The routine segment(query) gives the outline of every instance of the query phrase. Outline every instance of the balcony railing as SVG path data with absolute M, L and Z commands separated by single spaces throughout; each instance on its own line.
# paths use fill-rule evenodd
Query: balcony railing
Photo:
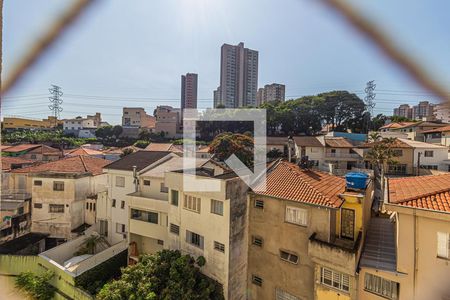
M 30 193 L 23 189 L 12 189 L 10 190 L 2 190 L 1 193 L 1 200 L 26 200 L 31 199 L 31 193 Z

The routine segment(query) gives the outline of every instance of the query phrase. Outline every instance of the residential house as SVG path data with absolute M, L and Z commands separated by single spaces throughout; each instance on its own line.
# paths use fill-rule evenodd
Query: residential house
M 100 191 L 106 189 L 107 177 L 102 168 L 110 162 L 103 159 L 80 155 L 38 165 L 14 170 L 11 172 L 27 177 L 27 182 L 31 185 L 32 209 L 32 232 L 49 233 L 49 237 L 59 241 L 73 238 L 77 233 L 77 229 L 81 229 L 86 225 L 85 214 L 85 210 L 87 199 L 95 195 Z
M 387 211 L 392 212 L 391 219 L 394 227 L 393 250 L 396 259 L 391 259 L 382 252 L 378 254 L 378 263 L 367 266 L 367 263 L 362 261 L 360 274 L 359 291 L 359 298 L 371 300 L 382 299 L 448 299 L 450 295 L 450 288 L 448 284 L 450 249 L 450 174 L 441 175 L 421 176 L 405 178 L 388 178 L 384 206 Z M 391 233 L 383 231 L 380 243 L 385 241 Z M 379 227 L 380 231 L 384 227 Z
M 425 142 L 444 146 L 449 147 L 450 147 L 450 125 L 442 127 L 440 127 L 435 129 L 429 130 L 423 132 L 425 138 Z
M 5 156 L 19 157 L 24 159 L 36 161 L 52 161 L 60 159 L 63 155 L 63 152 L 60 150 L 46 145 L 40 144 L 18 144 L 20 145 L 11 146 L 6 148 L 2 150 L 2 154 Z
M 411 122 L 391 123 L 384 126 L 380 128 L 381 133 L 386 131 L 407 134 L 407 139 L 424 142 L 425 140 L 424 132 L 446 126 L 449 124 L 426 121 L 419 121 L 417 122 Z
M 447 171 L 449 170 L 448 152 L 447 147 L 433 144 L 397 138 L 392 143 L 391 148 L 393 152 L 392 163 L 387 163 L 384 165 L 386 174 L 391 175 L 416 175 L 420 156 L 420 169 Z M 363 156 L 366 157 L 367 153 L 377 144 L 383 141 L 378 141 L 376 142 L 367 143 L 357 147 L 363 150 Z M 366 162 L 368 166 L 371 163 Z
M 129 213 L 130 209 L 127 195 L 139 191 L 138 176 L 153 166 L 160 164 L 174 155 L 170 152 L 164 151 L 138 151 L 128 155 L 105 166 L 104 169 L 107 174 L 107 191 L 99 194 L 97 200 L 97 220 L 100 225 L 100 233 L 104 235 L 104 232 L 108 232 L 108 241 L 113 244 L 127 238 L 129 230 L 128 226 L 129 222 Z
M 97 150 L 86 147 L 81 147 L 74 149 L 70 150 L 65 153 L 65 156 L 76 156 L 80 155 L 96 157 L 100 158 L 104 158 L 104 155 L 102 151 Z
M 170 202 L 168 217 L 169 234 L 167 248 L 172 249 L 178 249 L 195 257 L 204 256 L 206 263 L 202 268 L 202 272 L 220 283 L 223 287 L 225 299 L 247 299 L 246 282 L 247 258 L 247 192 L 248 188 L 240 178 L 232 172 L 227 172 L 217 164 L 208 163 L 200 168 L 167 172 L 165 176 L 165 184 L 169 193 L 168 197 Z M 218 191 L 202 192 L 201 189 L 193 191 L 193 179 L 202 179 L 205 186 L 217 185 Z M 185 186 L 184 179 L 188 182 L 190 189 Z
M 130 209 L 129 228 L 130 256 L 131 260 L 137 261 L 139 255 L 145 253 L 153 254 L 160 250 L 168 248 L 168 236 L 169 228 L 168 224 L 169 202 L 169 190 L 165 185 L 164 179 L 165 173 L 176 170 L 183 169 L 185 160 L 189 160 L 194 158 L 185 158 L 172 154 L 165 160 L 158 164 L 146 168 L 146 172 L 141 172 L 138 179 L 139 184 L 136 192 L 131 193 L 126 196 L 126 201 Z M 204 159 L 197 159 L 194 163 L 198 166 L 202 165 L 207 161 Z M 172 202 L 178 201 L 178 194 L 172 193 L 174 198 Z
M 158 143 L 152 142 L 144 149 L 147 151 L 166 151 L 176 153 L 182 156 L 183 152 L 183 145 L 175 145 L 172 143 Z
M 65 119 L 63 125 L 63 129 L 65 134 L 72 134 L 77 137 L 88 138 L 95 138 L 95 131 L 101 126 L 102 122 L 100 113 L 96 113 L 95 115 L 89 115 L 85 118 L 79 116 L 75 118 L 71 119 Z
M 279 137 L 267 136 L 266 139 L 266 152 L 274 151 L 278 150 L 281 154 L 285 154 L 286 151 L 287 153 L 288 137 Z
M 248 299 L 357 299 L 357 267 L 370 214 L 373 190 L 373 186 L 371 180 L 366 184 L 365 189 L 356 190 L 347 188 L 345 179 L 323 172 L 299 168 L 297 164 L 281 161 L 268 170 L 265 190 L 262 185 L 255 188 L 250 194 L 248 204 L 249 223 L 248 228 Z

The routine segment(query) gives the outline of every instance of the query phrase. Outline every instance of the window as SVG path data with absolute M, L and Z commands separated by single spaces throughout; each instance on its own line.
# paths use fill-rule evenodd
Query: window
M 395 157 L 399 157 L 403 156 L 403 150 L 397 149 L 395 150 L 393 150 L 393 156 Z
M 125 177 L 121 176 L 116 176 L 116 180 L 115 185 L 117 187 L 125 187 Z
M 30 158 L 32 159 L 36 159 L 37 158 L 36 154 L 31 154 Z
M 116 207 L 116 199 L 112 199 L 112 207 Z
M 121 209 L 124 209 L 125 207 L 125 202 L 123 199 L 121 202 Z
M 433 170 L 438 170 L 438 166 L 436 165 L 420 165 L 420 168 L 424 169 Z
M 93 203 L 93 210 L 95 213 L 96 209 L 96 203 Z
M 285 221 L 287 222 L 305 226 L 307 225 L 307 210 L 296 207 L 287 206 L 286 209 Z
M 263 238 L 259 236 L 252 236 L 252 244 L 256 246 L 261 247 L 263 246 Z
M 179 206 L 178 205 L 179 194 L 177 190 L 171 190 L 171 204 L 175 206 Z
M 186 242 L 199 248 L 202 249 L 204 248 L 204 237 L 196 233 L 186 230 Z
M 211 200 L 211 213 L 219 215 L 223 215 L 223 203 L 224 202 L 212 199 Z
M 389 280 L 383 278 L 372 274 L 366 273 L 364 280 L 364 290 L 372 293 L 376 294 L 385 298 L 394 300 L 398 299 L 398 293 L 399 283 Z
M 188 195 L 184 195 L 184 203 L 183 207 L 186 209 L 194 211 L 198 213 L 200 213 L 201 207 L 201 198 L 196 197 Z
M 143 185 L 146 186 L 150 186 L 150 180 L 143 180 Z
M 424 151 L 424 157 L 433 157 L 434 153 L 433 151 L 429 150 L 428 151 Z
M 170 224 L 170 232 L 174 234 L 179 235 L 180 227 L 178 225 L 171 223 Z
M 278 288 L 277 287 L 275 292 L 276 296 L 276 300 L 300 300 L 299 298 L 285 291 Z
M 214 242 L 214 250 L 216 250 L 224 253 L 225 251 L 225 245 L 219 242 L 215 241 Z
M 108 221 L 106 220 L 100 220 L 100 234 L 106 237 L 108 236 Z
M 131 219 L 143 221 L 155 224 L 159 224 L 158 221 L 158 213 L 145 211 L 135 209 L 131 209 Z
M 35 180 L 34 182 L 34 186 L 42 186 L 42 181 L 40 180 Z
M 64 205 L 62 204 L 50 204 L 49 207 L 49 213 L 64 213 Z
M 34 206 L 33 207 L 37 209 L 41 209 L 42 207 L 42 203 L 34 203 Z
M 158 246 L 159 245 L 164 245 L 164 241 L 159 239 L 157 241 Z
M 321 267 L 321 277 L 320 279 L 322 284 L 328 286 L 344 291 L 349 291 L 349 275 L 337 272 L 333 270 L 323 267 Z
M 255 199 L 255 200 L 254 204 L 255 208 L 264 209 L 264 202 L 263 200 Z
M 437 232 L 437 256 L 441 258 L 450 258 L 450 254 L 449 256 L 450 250 L 450 237 L 449 233 L 439 232 Z
M 165 186 L 163 182 L 160 184 L 160 192 L 164 193 L 168 193 L 168 188 L 166 187 Z
M 86 203 L 86 210 L 90 209 L 89 208 L 89 203 Z
M 258 286 L 262 286 L 263 280 L 261 277 L 254 275 L 252 275 L 252 283 Z
M 388 173 L 390 174 L 405 175 L 406 173 L 406 164 L 389 164 L 388 167 Z
M 53 190 L 56 191 L 64 191 L 64 182 L 58 181 L 54 181 L 53 184 Z
M 117 223 L 116 224 L 116 232 L 119 233 L 126 233 L 125 224 Z
M 280 250 L 280 258 L 285 261 L 295 264 L 299 263 L 298 262 L 298 255 L 294 254 L 293 253 L 282 250 Z

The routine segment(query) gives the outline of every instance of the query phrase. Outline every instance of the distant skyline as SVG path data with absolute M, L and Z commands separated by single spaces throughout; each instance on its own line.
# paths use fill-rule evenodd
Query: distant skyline
M 316 1 L 288 0 L 283 2 L 264 0 L 165 0 L 124 2 L 117 0 L 97 1 L 84 15 L 8 95 L 2 98 L 2 115 L 17 115 L 39 118 L 48 116 L 48 89 L 52 83 L 61 86 L 64 93 L 62 118 L 67 118 L 100 112 L 106 121 L 119 125 L 123 106 L 139 106 L 151 114 L 157 105 L 180 106 L 180 76 L 189 72 L 198 74 L 198 108 L 213 107 L 213 92 L 219 84 L 220 72 L 220 48 L 223 43 L 235 45 L 244 41 L 245 46 L 259 52 L 259 87 L 275 82 L 286 85 L 286 99 L 339 89 L 355 92 L 363 99 L 366 81 L 373 80 L 377 83 L 375 113 L 392 114 L 392 109 L 403 103 L 415 104 L 423 100 L 438 102 L 437 98 L 419 87 L 375 49 L 340 17 Z M 450 86 L 450 40 L 448 36 L 450 3 L 446 1 L 363 1 L 351 0 L 352 5 L 383 28 L 393 40 L 414 57 L 445 86 Z M 32 43 L 68 5 L 67 1 L 49 0 L 34 1 L 17 0 L 4 2 L 3 17 L 3 78 L 7 76 L 12 67 Z

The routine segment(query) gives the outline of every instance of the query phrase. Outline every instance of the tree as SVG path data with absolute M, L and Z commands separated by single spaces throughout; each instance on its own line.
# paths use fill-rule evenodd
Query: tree
M 123 130 L 122 126 L 118 125 L 115 125 L 112 129 L 112 135 L 117 138 L 118 138 L 123 131 Z
M 395 138 L 384 138 L 380 140 L 380 136 L 374 136 L 370 138 L 375 138 L 375 141 L 371 144 L 372 148 L 366 153 L 365 158 L 367 160 L 374 166 L 374 172 L 377 177 L 378 175 L 377 173 L 381 174 L 381 184 L 384 185 L 385 165 L 390 164 L 394 164 L 398 162 L 393 158 L 395 157 L 394 152 L 392 148 L 395 146 L 396 140 Z
M 121 154 L 120 155 L 121 159 L 122 158 L 130 154 L 134 153 L 134 149 L 130 147 L 123 149 Z
M 32 297 L 33 299 L 42 300 L 48 300 L 53 299 L 56 289 L 49 282 L 55 274 L 51 271 L 47 271 L 40 275 L 37 275 L 31 272 L 25 272 L 21 273 L 16 277 L 15 282 L 16 287 L 20 290 L 22 290 Z
M 97 295 L 96 299 L 103 300 L 142 299 L 151 300 L 161 299 L 200 300 L 215 299 L 220 300 L 224 299 L 223 292 L 218 283 L 200 272 L 200 265 L 202 261 L 197 262 L 194 258 L 188 255 L 182 255 L 180 251 L 176 250 L 163 250 L 153 255 L 143 255 L 137 264 L 128 266 L 122 270 L 122 274 L 120 278 L 109 283 L 107 283 Z
M 391 117 L 391 122 L 414 122 L 414 120 L 412 120 L 403 116 L 397 116 L 395 115 Z
M 227 132 L 220 134 L 213 140 L 209 146 L 210 148 L 209 152 L 214 155 L 215 158 L 221 161 L 223 161 L 230 157 L 234 153 L 247 167 L 251 167 L 253 164 L 253 153 L 254 143 L 252 138 L 244 134 L 232 133 Z
M 383 126 L 386 124 L 387 118 L 386 116 L 382 114 L 378 114 L 378 115 L 372 118 L 372 125 L 371 129 L 375 131 L 377 131 Z

